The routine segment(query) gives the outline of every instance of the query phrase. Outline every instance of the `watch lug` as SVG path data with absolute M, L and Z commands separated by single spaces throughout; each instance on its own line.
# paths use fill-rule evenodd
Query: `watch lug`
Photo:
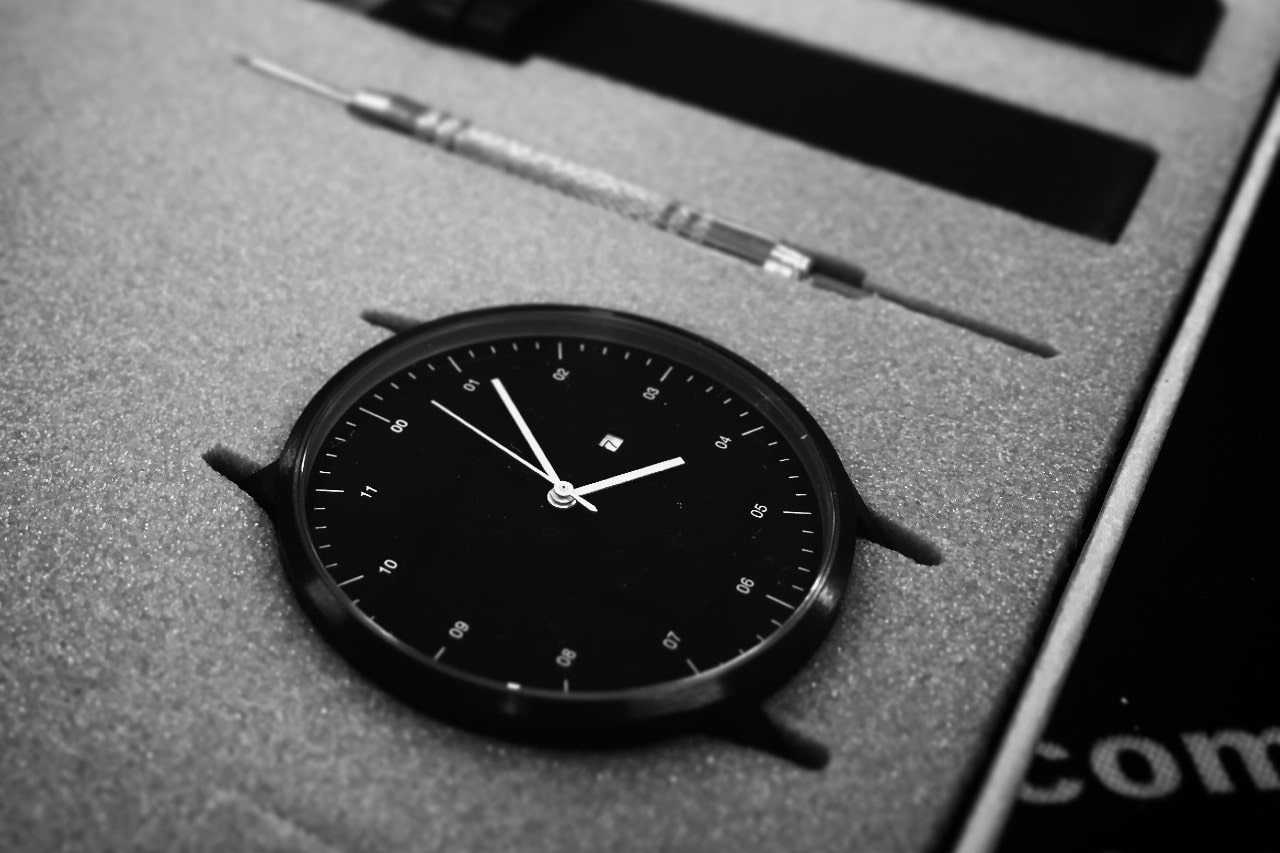
M 805 734 L 784 721 L 779 720 L 759 705 L 748 705 L 718 712 L 707 720 L 703 728 L 705 733 L 771 754 L 807 769 L 820 770 L 826 767 L 830 759 L 829 749 L 823 744 Z
M 383 328 L 398 334 L 421 325 L 423 321 L 393 312 L 371 309 L 361 312 L 361 318 L 372 325 Z
M 931 566 L 940 565 L 944 559 L 938 547 L 923 536 L 872 510 L 859 497 L 855 498 L 859 537 L 865 540 L 894 551 L 922 565 Z
M 204 461 L 215 471 L 225 477 L 243 490 L 257 502 L 269 514 L 273 513 L 276 505 L 276 461 L 262 467 L 245 456 L 219 443 L 201 455 Z

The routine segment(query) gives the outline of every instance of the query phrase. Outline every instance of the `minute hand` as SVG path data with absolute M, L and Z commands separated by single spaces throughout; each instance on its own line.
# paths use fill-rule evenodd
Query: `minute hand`
M 670 459 L 574 488 L 574 496 L 589 494 L 609 488 L 683 465 L 685 462 L 682 457 L 675 457 Z

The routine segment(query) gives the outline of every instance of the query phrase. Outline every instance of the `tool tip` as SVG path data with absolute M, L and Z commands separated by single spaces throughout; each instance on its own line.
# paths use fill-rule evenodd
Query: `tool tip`
M 351 95 L 328 84 L 303 75 L 270 61 L 244 53 L 233 54 L 234 61 L 243 66 L 311 92 L 341 103 L 350 102 Z

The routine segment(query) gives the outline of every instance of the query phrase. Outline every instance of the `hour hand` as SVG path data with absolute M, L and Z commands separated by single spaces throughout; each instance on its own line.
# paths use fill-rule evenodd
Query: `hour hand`
M 510 415 L 533 452 L 546 478 L 554 484 L 550 498 L 554 505 L 559 500 L 571 504 L 574 500 L 590 511 L 596 512 L 597 508 L 590 502 L 579 497 L 573 487 L 559 476 L 500 379 L 492 378 L 491 383 Z

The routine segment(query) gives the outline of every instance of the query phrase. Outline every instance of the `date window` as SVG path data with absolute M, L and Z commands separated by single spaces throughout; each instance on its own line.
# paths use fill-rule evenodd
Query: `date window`
M 607 434 L 599 441 L 599 446 L 611 452 L 615 452 L 623 445 L 623 439 L 613 434 Z

